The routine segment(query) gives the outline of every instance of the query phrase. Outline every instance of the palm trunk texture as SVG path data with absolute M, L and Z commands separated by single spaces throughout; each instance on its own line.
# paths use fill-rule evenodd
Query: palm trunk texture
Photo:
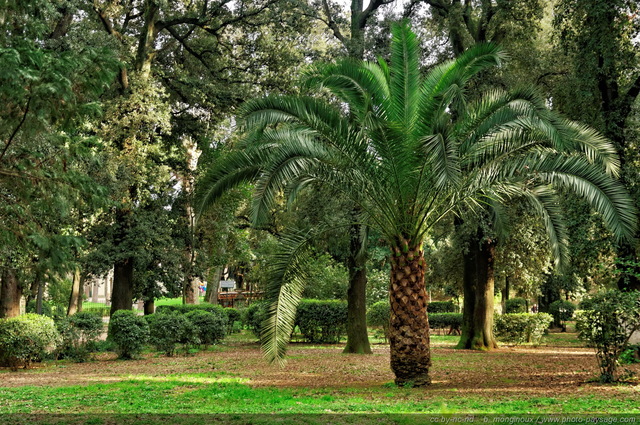
M 430 353 L 429 326 L 426 309 L 427 305 L 427 297 L 424 280 L 426 266 L 423 251 L 418 246 L 405 253 L 397 252 L 391 259 L 390 300 L 390 330 L 391 368 L 396 377 L 395 381 L 396 385 L 424 386 L 430 384 L 429 369 L 431 364 Z

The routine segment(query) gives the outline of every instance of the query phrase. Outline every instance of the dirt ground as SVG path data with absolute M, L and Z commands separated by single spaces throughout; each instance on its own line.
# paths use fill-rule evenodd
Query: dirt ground
M 113 382 L 141 377 L 148 379 L 176 374 L 214 373 L 247 379 L 246 384 L 257 387 L 321 388 L 375 388 L 394 381 L 389 366 L 389 347 L 384 345 L 374 346 L 374 354 L 369 356 L 341 354 L 342 346 L 314 346 L 293 343 L 290 349 L 286 367 L 267 364 L 263 359 L 257 343 L 237 341 L 189 356 L 163 357 L 154 353 L 132 361 L 117 360 L 114 354 L 99 354 L 97 360 L 86 363 L 53 362 L 33 369 L 14 372 L 6 370 L 0 373 L 1 387 L 33 386 L 63 386 Z M 634 393 L 640 398 L 640 386 L 637 382 L 622 386 L 608 386 L 590 382 L 598 373 L 595 357 L 591 349 L 575 347 L 506 347 L 490 352 L 456 350 L 442 344 L 432 347 L 432 384 L 427 391 L 435 393 L 473 394 L 500 397 L 553 397 L 563 394 L 574 393 L 612 396 Z M 625 366 L 640 377 L 640 365 Z

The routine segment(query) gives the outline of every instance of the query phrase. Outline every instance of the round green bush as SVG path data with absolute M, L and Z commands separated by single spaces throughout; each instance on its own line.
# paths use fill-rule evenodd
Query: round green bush
M 186 316 L 193 325 L 200 342 L 206 346 L 218 343 L 224 339 L 226 333 L 227 323 L 227 316 L 222 314 L 218 314 L 207 311 L 199 310 L 195 310 L 186 314 Z
M 167 312 L 163 313 L 157 313 L 148 317 L 148 321 L 150 329 L 150 343 L 155 346 L 157 350 L 162 352 L 169 357 L 174 355 L 178 344 L 184 344 L 186 348 L 191 345 L 196 345 L 200 342 L 198 337 L 198 333 L 196 328 L 185 315 L 179 314 L 172 312 Z M 206 313 L 200 310 L 201 313 Z
M 0 363 L 15 369 L 19 367 L 27 368 L 34 362 L 41 361 L 46 354 L 53 352 L 61 341 L 60 336 L 56 329 L 54 322 L 51 318 L 41 315 L 30 313 L 16 317 L 0 320 Z
M 235 322 L 241 322 L 242 320 L 242 316 L 239 310 L 238 310 L 234 308 L 224 308 L 224 311 L 227 317 L 227 329 L 228 333 L 232 333 L 234 330 L 234 326 Z
M 146 320 L 141 316 L 130 310 L 118 310 L 111 315 L 108 331 L 108 339 L 116 345 L 116 349 L 121 359 L 131 359 L 140 354 L 149 338 L 149 326 Z
M 243 313 L 242 319 L 244 326 L 252 330 L 252 331 L 257 338 L 260 338 L 262 326 L 263 322 L 267 319 L 268 315 L 268 309 L 269 305 L 268 302 L 262 301 L 253 303 L 246 308 Z
M 576 308 L 574 304 L 568 301 L 562 300 L 556 300 L 549 305 L 549 314 L 553 315 L 554 321 L 554 325 L 560 326 L 562 322 L 567 321 L 572 319 Z
M 629 339 L 632 333 L 640 328 L 640 292 L 623 292 L 616 290 L 612 290 L 592 295 L 581 302 L 582 312 L 576 313 L 576 327 L 579 338 L 589 343 L 596 349 L 596 355 L 600 369 L 600 380 L 607 383 L 616 381 L 619 377 L 617 375 L 617 366 L 619 358 L 627 348 Z
M 55 324 L 62 337 L 62 343 L 58 350 L 58 356 L 65 358 L 70 358 L 78 362 L 83 362 L 89 360 L 91 351 L 95 349 L 98 340 L 103 330 L 104 325 L 101 316 L 91 312 L 86 312 L 82 311 L 60 320 Z
M 517 313 L 515 314 L 508 314 L 498 315 L 495 317 L 494 324 L 496 337 L 506 342 L 517 344 L 528 342 L 528 343 L 539 344 L 544 333 L 554 319 L 550 314 L 544 313 L 529 314 L 527 313 Z
M 527 301 L 523 298 L 513 298 L 507 300 L 505 304 L 505 313 L 507 314 L 528 313 L 527 308 Z

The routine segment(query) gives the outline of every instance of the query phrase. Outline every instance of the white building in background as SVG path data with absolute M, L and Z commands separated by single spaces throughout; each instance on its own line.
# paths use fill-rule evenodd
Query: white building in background
M 111 294 L 113 286 L 113 281 L 114 277 L 113 270 L 112 268 L 105 276 L 90 276 L 85 282 L 84 289 L 84 293 L 87 301 L 98 303 L 103 303 L 107 305 L 111 305 Z

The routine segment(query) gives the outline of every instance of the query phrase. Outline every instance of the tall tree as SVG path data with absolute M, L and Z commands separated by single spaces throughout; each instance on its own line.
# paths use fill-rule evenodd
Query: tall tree
M 71 49 L 69 15 L 73 5 L 46 1 L 20 2 L 4 2 L 0 14 L 0 54 L 2 65 L 0 72 L 0 114 L 0 222 L 0 244 L 3 291 L 3 304 L 11 307 L 3 310 L 10 315 L 15 314 L 25 280 L 40 279 L 46 272 L 52 277 L 74 268 L 74 259 L 82 237 L 73 230 L 80 218 L 77 212 L 105 193 L 83 169 L 83 163 L 94 162 L 99 146 L 92 138 L 87 138 L 79 129 L 87 119 L 99 112 L 95 102 L 113 76 L 114 62 L 111 49 L 87 47 L 80 50 Z
M 623 163 L 623 178 L 627 187 L 633 192 L 636 205 L 640 205 L 638 190 L 637 149 L 629 143 L 628 121 L 634 112 L 633 107 L 640 94 L 640 61 L 635 40 L 640 32 L 640 22 L 636 16 L 639 4 L 634 0 L 616 0 L 604 2 L 593 0 L 561 0 L 556 3 L 554 24 L 559 46 L 567 57 L 568 73 L 559 80 L 554 91 L 554 100 L 558 107 L 570 116 L 591 122 L 613 141 Z M 640 289 L 640 281 L 638 277 L 638 243 L 623 243 L 617 249 L 621 264 L 627 264 L 620 269 L 629 269 L 632 273 L 622 273 L 618 286 L 622 289 Z
M 500 52 L 491 45 L 478 45 L 457 59 L 438 66 L 421 79 L 418 40 L 406 25 L 394 26 L 390 65 L 381 60 L 379 64 L 346 62 L 327 66 L 311 77 L 311 82 L 323 87 L 341 101 L 336 106 L 314 97 L 269 97 L 248 102 L 242 110 L 243 126 L 248 132 L 244 150 L 234 153 L 223 165 L 210 170 L 201 202 L 204 207 L 227 189 L 243 181 L 257 179 L 253 218 L 258 221 L 266 216 L 276 193 L 300 190 L 300 184 L 323 183 L 347 195 L 361 209 L 358 219 L 379 231 L 391 252 L 390 300 L 391 304 L 391 366 L 398 384 L 410 382 L 419 386 L 429 384 L 430 351 L 424 275 L 426 264 L 422 249 L 423 241 L 434 225 L 454 211 L 461 211 L 480 202 L 495 202 L 516 193 L 526 196 L 544 218 L 550 233 L 557 236 L 563 231 L 552 211 L 556 200 L 549 185 L 572 187 L 596 204 L 619 236 L 631 234 L 635 218 L 626 193 L 618 182 L 605 173 L 617 172 L 617 161 L 609 143 L 590 130 L 555 117 L 532 92 L 492 93 L 477 103 L 467 104 L 464 88 L 473 76 L 499 62 Z M 283 356 L 305 280 L 299 277 L 306 238 L 290 237 L 288 249 L 274 258 L 271 315 L 264 336 L 264 349 L 270 359 Z M 561 257 L 561 236 L 553 249 Z

